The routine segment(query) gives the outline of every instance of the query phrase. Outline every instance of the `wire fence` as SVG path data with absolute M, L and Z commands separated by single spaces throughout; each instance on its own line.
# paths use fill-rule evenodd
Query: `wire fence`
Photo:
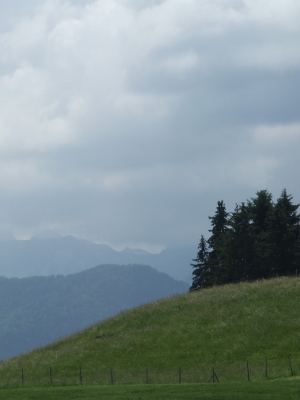
M 117 368 L 101 369 L 97 370 L 80 366 L 76 369 L 71 369 L 70 366 L 51 366 L 47 368 L 33 368 L 25 366 L 15 374 L 12 373 L 0 374 L 0 387 L 19 387 L 45 386 L 88 385 L 149 384 L 164 384 L 213 383 L 235 381 L 255 381 L 265 379 L 273 379 L 300 375 L 300 359 L 294 359 L 288 356 L 281 359 L 270 359 L 266 358 L 242 363 L 217 363 L 211 366 L 207 364 L 200 364 L 197 368 L 177 367 L 164 371 L 153 368 L 131 368 L 125 369 Z

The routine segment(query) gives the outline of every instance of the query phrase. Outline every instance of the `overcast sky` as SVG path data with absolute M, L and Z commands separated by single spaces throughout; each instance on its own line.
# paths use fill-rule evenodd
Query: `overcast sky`
M 230 212 L 235 204 L 255 196 L 256 190 L 269 189 L 277 200 L 284 186 L 300 204 L 299 172 L 300 168 L 300 0 L 85 0 L 0 0 L 0 228 L 0 237 L 28 238 L 41 230 L 48 229 L 120 248 L 125 245 L 153 250 L 168 246 L 197 245 L 201 234 L 209 229 L 208 215 L 213 215 L 218 200 L 224 200 Z

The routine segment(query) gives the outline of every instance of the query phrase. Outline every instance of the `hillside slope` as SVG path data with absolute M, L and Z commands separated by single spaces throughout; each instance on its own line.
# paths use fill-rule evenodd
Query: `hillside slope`
M 85 375 L 90 377 L 96 374 L 98 381 L 101 372 L 107 377 L 110 367 L 120 371 L 134 369 L 144 372 L 146 367 L 153 371 L 175 371 L 180 365 L 183 369 L 196 369 L 205 364 L 206 372 L 215 364 L 223 365 L 226 370 L 230 364 L 241 363 L 245 369 L 246 360 L 253 364 L 255 360 L 259 360 L 259 370 L 262 375 L 266 356 L 271 364 L 283 359 L 283 372 L 277 372 L 278 376 L 289 372 L 288 355 L 292 357 L 293 363 L 300 359 L 300 278 L 282 278 L 272 280 L 228 285 L 223 287 L 216 287 L 173 297 L 139 307 L 97 324 L 81 332 L 40 349 L 3 363 L 0 367 L 0 375 L 5 379 L 20 375 L 21 368 L 26 368 L 27 374 L 38 379 L 39 375 L 46 375 L 50 365 L 65 378 L 78 378 L 78 369 L 81 365 Z M 298 369 L 294 363 L 294 373 Z
M 166 274 L 160 273 L 148 266 L 138 265 L 121 266 L 117 265 L 102 265 L 79 273 L 65 276 L 34 277 L 28 278 L 0 278 L 0 359 L 4 359 L 43 345 L 64 336 L 68 335 L 99 321 L 117 314 L 121 311 L 158 299 L 187 291 L 188 285 L 173 279 Z

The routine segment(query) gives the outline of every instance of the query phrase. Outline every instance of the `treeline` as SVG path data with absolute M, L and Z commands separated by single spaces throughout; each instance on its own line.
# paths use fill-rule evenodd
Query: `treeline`
M 272 194 L 265 190 L 258 191 L 255 197 L 236 206 L 234 211 L 230 213 L 226 211 L 226 207 L 223 201 L 219 201 L 214 216 L 210 217 L 211 225 L 211 235 L 207 241 L 202 234 L 199 244 L 197 256 L 193 261 L 193 280 L 190 290 L 196 290 L 214 285 L 218 285 L 245 280 L 250 280 L 295 274 L 296 269 L 300 267 L 300 216 L 297 212 L 299 204 L 293 204 L 293 197 L 284 189 L 277 201 L 273 203 Z

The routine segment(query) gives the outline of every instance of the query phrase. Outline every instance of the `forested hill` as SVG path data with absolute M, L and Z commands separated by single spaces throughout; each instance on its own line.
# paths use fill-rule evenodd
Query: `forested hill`
M 50 342 L 84 328 L 94 323 L 136 306 L 175 294 L 186 292 L 189 284 L 175 280 L 166 274 L 160 273 L 149 266 L 137 265 L 120 266 L 116 265 L 101 265 L 82 272 L 65 276 L 32 277 L 28 278 L 0 278 L 0 359 L 4 359 L 43 345 Z
M 152 254 L 138 250 L 125 249 L 120 252 L 114 250 L 106 245 L 93 243 L 86 240 L 79 240 L 72 236 L 47 238 L 40 237 L 35 240 L 14 240 L 0 241 L 0 276 L 24 278 L 24 277 L 59 274 L 65 275 L 82 271 L 100 264 L 138 264 L 149 265 L 161 272 L 164 272 L 176 279 L 190 282 L 191 278 L 191 271 L 190 264 L 191 260 L 195 255 L 195 246 L 179 248 L 168 248 L 157 254 Z

